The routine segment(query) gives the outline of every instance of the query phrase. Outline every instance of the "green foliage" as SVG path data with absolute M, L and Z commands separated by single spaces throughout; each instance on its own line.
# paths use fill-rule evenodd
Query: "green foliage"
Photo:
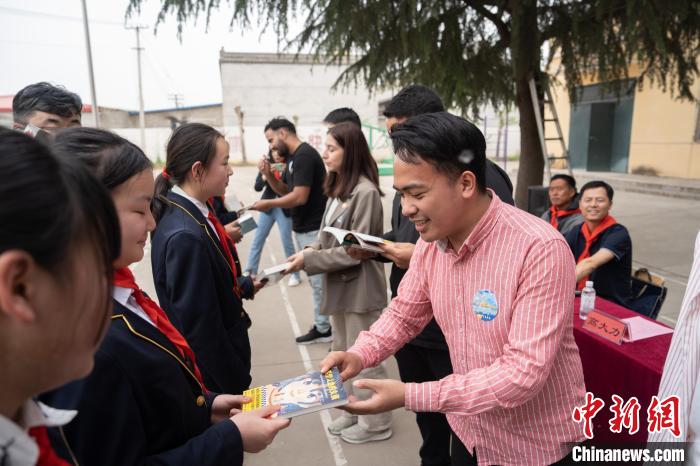
M 698 72 L 697 58 L 700 46 L 700 2 L 691 0 L 513 0 L 507 1 L 397 0 L 231 0 L 224 3 L 232 9 L 231 24 L 247 26 L 254 17 L 283 37 L 287 37 L 290 21 L 299 16 L 303 18 L 303 30 L 287 45 L 293 49 L 311 49 L 325 63 L 342 63 L 350 58 L 352 63 L 335 84 L 364 83 L 371 91 L 418 82 L 432 86 L 450 105 L 467 111 L 487 102 L 499 107 L 515 102 L 514 79 L 540 75 L 559 52 L 569 92 L 575 100 L 573 92 L 587 74 L 596 73 L 601 81 L 616 85 L 629 75 L 630 64 L 639 65 L 645 77 L 685 99 L 693 98 L 692 87 Z M 158 22 L 173 14 L 180 26 L 187 20 L 205 16 L 208 23 L 211 13 L 222 6 L 220 0 L 163 0 Z M 130 0 L 129 13 L 138 8 L 144 0 Z M 541 59 L 540 51 L 543 47 L 550 52 L 548 57 Z

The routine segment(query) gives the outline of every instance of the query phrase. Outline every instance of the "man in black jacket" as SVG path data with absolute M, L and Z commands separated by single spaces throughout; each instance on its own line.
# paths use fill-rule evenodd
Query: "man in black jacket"
M 423 382 L 437 380 L 445 377 L 453 372 L 447 344 L 444 336 L 436 321 L 432 319 L 420 334 L 395 354 L 402 382 Z M 384 238 L 394 243 L 382 246 L 386 253 L 376 257 L 358 249 L 347 248 L 348 254 L 357 259 L 367 259 L 371 257 L 384 262 L 393 262 L 390 278 L 392 297 L 396 297 L 399 285 L 408 268 L 413 250 L 419 236 L 413 223 L 401 213 L 401 200 L 398 192 L 393 199 L 391 226 L 392 230 L 384 234 Z M 443 413 L 416 413 L 416 420 L 424 442 L 420 448 L 421 466 L 447 466 L 451 465 L 450 452 L 451 430 Z M 401 90 L 388 104 L 384 112 L 388 133 L 393 126 L 417 115 L 446 111 L 440 98 L 433 90 L 421 85 L 410 85 Z M 486 186 L 491 189 L 505 202 L 514 205 L 512 194 L 513 187 L 508 175 L 494 163 L 487 160 L 486 167 Z

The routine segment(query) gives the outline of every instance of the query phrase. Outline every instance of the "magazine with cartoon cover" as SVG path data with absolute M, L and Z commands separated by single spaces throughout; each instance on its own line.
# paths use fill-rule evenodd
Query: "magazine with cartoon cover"
M 323 374 L 318 371 L 314 371 L 288 379 L 243 391 L 243 395 L 251 398 L 251 402 L 242 405 L 242 411 L 247 412 L 274 404 L 283 407 L 272 417 L 290 418 L 334 407 L 341 406 L 348 403 L 348 398 L 343 386 L 338 369 L 335 367 Z

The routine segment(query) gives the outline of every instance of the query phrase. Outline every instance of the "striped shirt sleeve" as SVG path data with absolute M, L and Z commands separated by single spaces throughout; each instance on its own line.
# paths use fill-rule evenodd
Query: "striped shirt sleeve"
M 408 271 L 401 281 L 397 295 L 383 312 L 381 317 L 368 330 L 360 333 L 355 343 L 348 351 L 360 355 L 364 367 L 373 367 L 397 351 L 406 343 L 419 334 L 432 318 L 432 308 L 424 270 L 424 255 L 427 244 L 419 240 L 412 256 Z

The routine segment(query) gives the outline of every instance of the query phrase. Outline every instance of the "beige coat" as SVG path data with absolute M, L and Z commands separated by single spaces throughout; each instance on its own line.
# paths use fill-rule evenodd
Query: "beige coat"
M 357 261 L 348 256 L 345 250 L 331 234 L 322 231 L 324 227 L 329 226 L 380 236 L 383 232 L 383 212 L 379 192 L 371 181 L 362 177 L 348 199 L 339 203 L 327 225 L 326 218 L 333 199 L 328 199 L 317 241 L 304 250 L 304 270 L 311 275 L 324 273 L 321 314 L 328 315 L 349 312 L 361 313 L 385 309 L 387 303 L 387 291 L 383 264 L 375 260 Z

